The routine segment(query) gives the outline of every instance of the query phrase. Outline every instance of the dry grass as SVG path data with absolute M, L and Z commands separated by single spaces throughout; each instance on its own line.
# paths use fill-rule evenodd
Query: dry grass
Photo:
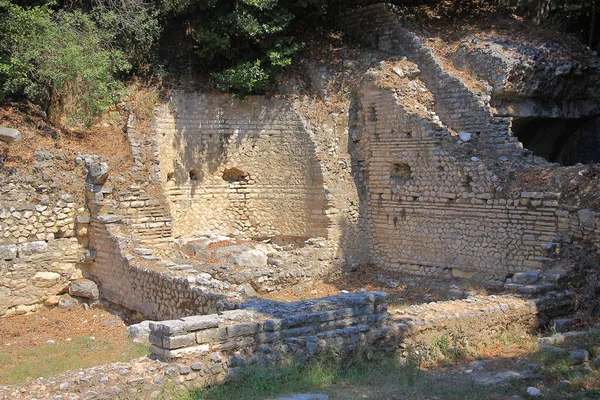
M 127 336 L 126 327 L 121 319 L 103 310 L 89 309 L 66 310 L 56 308 L 51 310 L 46 310 L 32 314 L 0 319 L 0 385 L 23 383 L 42 376 L 46 377 L 56 375 L 62 372 L 120 361 L 127 361 L 148 354 L 147 347 L 134 344 Z

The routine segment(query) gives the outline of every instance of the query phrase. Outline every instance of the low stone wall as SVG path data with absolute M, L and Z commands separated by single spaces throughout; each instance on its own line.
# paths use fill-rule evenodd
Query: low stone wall
M 388 314 L 384 294 L 361 292 L 289 304 L 258 300 L 244 309 L 203 316 L 195 316 L 174 320 L 151 323 L 152 352 L 157 356 L 169 358 L 171 362 L 145 358 L 127 363 L 118 363 L 65 373 L 57 377 L 37 379 L 26 387 L 14 386 L 0 387 L 0 399 L 19 399 L 44 398 L 50 394 L 64 397 L 85 395 L 110 398 L 125 396 L 151 398 L 159 396 L 163 388 L 186 388 L 202 387 L 234 375 L 244 366 L 257 363 L 266 364 L 286 363 L 292 360 L 303 362 L 319 354 L 351 356 L 364 349 L 375 357 L 392 354 L 406 357 L 408 350 L 435 355 L 435 347 L 446 335 L 452 347 L 455 336 L 458 343 L 474 347 L 500 339 L 503 335 L 517 335 L 535 330 L 541 317 L 538 303 L 511 296 L 477 296 L 462 300 L 413 306 Z
M 352 351 L 373 343 L 387 331 L 380 329 L 388 323 L 389 317 L 384 293 L 368 293 L 364 292 L 295 303 L 279 303 L 258 299 L 253 303 L 242 304 L 245 309 L 228 311 L 218 314 L 188 317 L 177 320 L 150 323 L 150 340 L 153 344 L 150 349 L 155 354 L 164 359 L 174 359 L 189 355 L 202 355 L 210 359 L 225 357 L 227 361 L 223 365 L 233 367 L 259 361 L 276 361 L 287 358 L 306 359 L 327 349 L 344 352 Z
M 505 295 L 506 296 L 474 296 L 464 300 L 440 302 L 412 306 L 395 312 L 391 319 L 392 323 L 403 337 L 401 348 L 405 349 L 410 346 L 430 348 L 444 336 L 461 344 L 471 346 L 472 348 L 493 343 L 502 335 L 509 336 L 516 336 L 533 333 L 547 317 L 540 314 L 536 301 L 523 299 L 518 297 Z
M 189 317 L 175 320 L 150 323 L 151 352 L 160 358 L 193 367 L 201 364 L 210 379 L 221 379 L 236 372 L 240 367 L 255 363 L 268 363 L 307 360 L 321 354 L 336 354 L 340 356 L 354 356 L 363 351 L 380 356 L 393 353 L 406 357 L 409 348 L 419 351 L 432 349 L 445 336 L 473 349 L 495 342 L 503 335 L 532 334 L 546 318 L 540 315 L 537 302 L 512 296 L 475 296 L 462 300 L 425 304 L 394 311 L 392 317 L 388 312 L 384 293 L 359 292 L 326 298 L 288 304 L 257 300 L 253 303 L 244 305 L 245 309 L 229 311 L 218 314 Z
M 90 273 L 98 283 L 101 297 L 112 302 L 138 312 L 148 319 L 167 319 L 199 314 L 206 314 L 218 311 L 218 302 L 227 299 L 227 291 L 222 282 L 214 280 L 209 276 L 193 269 L 189 266 L 180 266 L 175 263 L 152 256 L 152 252 L 147 249 L 131 248 L 127 232 L 122 232 L 120 224 L 121 217 L 114 215 L 101 215 L 92 221 L 90 244 L 95 257 L 90 265 Z

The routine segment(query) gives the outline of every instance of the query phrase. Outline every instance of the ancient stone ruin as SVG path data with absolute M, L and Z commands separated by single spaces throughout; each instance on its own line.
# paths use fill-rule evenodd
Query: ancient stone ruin
M 144 176 L 150 184 L 121 186 L 103 161 L 84 154 L 76 161 L 86 174 L 85 204 L 78 204 L 71 194 L 43 195 L 39 204 L 23 201 L 38 190 L 25 181 L 7 178 L 3 186 L 0 214 L 0 316 L 33 311 L 70 286 L 72 295 L 108 300 L 153 321 L 145 324 L 152 354 L 163 360 L 193 360 L 181 375 L 205 382 L 222 379 L 248 363 L 294 359 L 305 360 L 327 348 L 347 354 L 366 348 L 374 352 L 402 352 L 411 341 L 426 341 L 455 326 L 481 341 L 490 329 L 532 330 L 572 311 L 576 300 L 566 283 L 585 276 L 582 257 L 593 265 L 600 250 L 600 217 L 598 200 L 569 184 L 597 186 L 597 166 L 600 143 L 598 132 L 600 59 L 590 53 L 579 59 L 546 57 L 542 47 L 489 38 L 472 38 L 459 47 L 450 65 L 432 50 L 425 34 L 404 22 L 390 5 L 378 4 L 350 13 L 338 21 L 341 29 L 378 54 L 335 111 L 319 116 L 313 111 L 321 105 L 308 103 L 293 91 L 282 97 L 252 96 L 240 101 L 227 95 L 176 91 L 156 108 L 153 132 L 139 132 L 133 116 L 126 127 L 135 163 L 132 173 Z M 420 306 L 390 315 L 384 293 L 359 292 L 293 303 L 277 303 L 255 295 L 354 271 L 367 265 L 417 276 L 444 279 L 461 278 L 510 293 Z M 325 100 L 332 101 L 331 85 L 340 75 L 315 61 L 305 63 L 312 85 Z M 53 154 L 36 156 L 41 166 L 52 161 Z M 479 86 L 463 78 L 459 71 L 468 71 Z M 349 60 L 348 71 L 361 61 Z

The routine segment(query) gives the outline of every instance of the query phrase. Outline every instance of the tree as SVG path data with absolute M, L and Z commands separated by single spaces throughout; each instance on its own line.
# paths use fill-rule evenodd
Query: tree
M 90 17 L 79 11 L 55 11 L 46 5 L 25 8 L 14 4 L 7 0 L 0 0 L 0 6 L 3 12 L 0 16 L 0 91 L 2 97 L 24 97 L 46 108 L 50 120 L 57 125 L 70 124 L 81 124 L 90 125 L 94 117 L 102 112 L 115 101 L 115 90 L 122 86 L 115 78 L 116 73 L 129 69 L 129 64 L 125 61 L 121 52 L 110 47 L 111 37 L 104 31 L 98 28 Z

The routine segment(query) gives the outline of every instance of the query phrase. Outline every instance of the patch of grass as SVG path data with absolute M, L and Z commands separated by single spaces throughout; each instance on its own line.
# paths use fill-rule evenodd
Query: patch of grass
M 442 363 L 453 363 L 460 360 L 468 359 L 477 355 L 474 349 L 470 344 L 465 334 L 459 331 L 453 331 L 443 334 L 438 338 L 433 339 L 430 344 L 423 342 L 418 342 L 411 345 L 408 350 L 408 358 L 415 366 L 419 367 L 423 365 L 433 366 Z
M 429 374 L 415 366 L 416 359 L 411 356 L 406 359 L 390 358 L 374 361 L 340 362 L 327 357 L 304 365 L 290 364 L 278 367 L 253 366 L 245 367 L 237 377 L 227 382 L 203 389 L 199 389 L 177 395 L 173 392 L 163 393 L 164 398 L 183 400 L 259 399 L 274 398 L 295 393 L 323 393 L 329 395 L 330 399 L 411 399 L 418 400 L 433 399 L 456 400 L 503 399 L 514 392 L 514 388 L 496 387 L 491 393 L 489 387 L 478 385 L 470 381 L 455 377 Z
M 0 354 L 0 385 L 17 384 L 41 377 L 53 376 L 66 371 L 120 361 L 128 361 L 148 354 L 147 346 L 140 346 L 128 341 L 119 344 L 115 344 L 102 340 L 93 340 L 88 336 L 74 338 L 72 341 L 53 344 L 44 343 L 36 347 L 22 350 L 17 352 Z
M 330 357 L 325 357 L 304 365 L 300 365 L 293 363 L 283 366 L 264 366 L 254 365 L 246 367 L 237 376 L 226 383 L 186 393 L 180 398 L 184 400 L 257 399 L 297 392 L 327 392 L 333 387 L 343 386 L 348 387 L 359 386 L 375 389 L 390 385 L 403 386 L 414 384 L 420 372 L 416 368 L 402 363 L 398 359 L 391 358 L 380 361 L 369 361 L 347 364 L 337 361 Z
M 552 384 L 556 384 L 561 380 L 567 381 L 571 384 L 560 390 L 560 394 L 564 396 L 568 394 L 575 394 L 579 397 L 588 398 L 600 398 L 600 371 L 595 369 L 583 368 L 583 365 L 574 365 L 569 359 L 568 353 L 569 349 L 585 349 L 589 352 L 592 359 L 599 354 L 599 347 L 600 337 L 593 335 L 583 338 L 576 338 L 558 346 L 563 348 L 563 352 L 536 351 L 531 353 L 527 358 L 541 365 L 545 379 Z

